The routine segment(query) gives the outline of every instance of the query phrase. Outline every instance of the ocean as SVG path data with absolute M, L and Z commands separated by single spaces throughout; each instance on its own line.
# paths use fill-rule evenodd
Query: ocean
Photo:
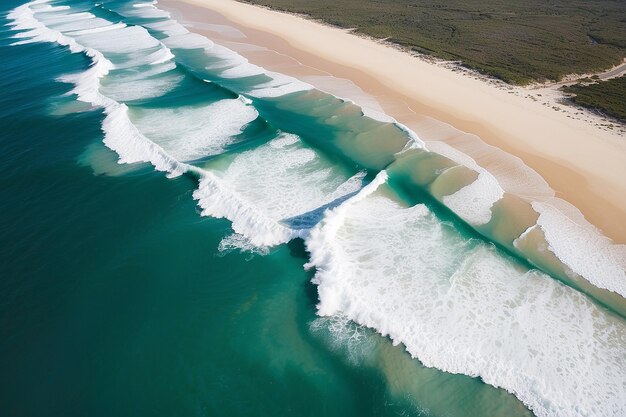
M 491 208 L 507 199 L 492 178 L 451 148 L 427 149 L 418 137 L 388 116 L 371 112 L 293 78 L 252 65 L 239 54 L 185 28 L 152 2 L 55 0 L 28 2 L 5 0 L 0 7 L 0 184 L 0 416 L 101 416 L 171 415 L 233 416 L 621 416 L 626 412 L 626 332 L 620 263 L 588 253 L 591 276 L 570 249 L 549 238 L 555 233 L 547 224 L 552 212 L 543 207 L 536 226 L 505 224 L 508 218 Z

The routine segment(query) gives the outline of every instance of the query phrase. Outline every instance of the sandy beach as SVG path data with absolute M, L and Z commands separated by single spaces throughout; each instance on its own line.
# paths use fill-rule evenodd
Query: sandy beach
M 367 97 L 372 96 L 386 113 L 413 129 L 423 141 L 441 140 L 453 144 L 463 142 L 466 152 L 484 166 L 499 164 L 493 152 L 486 156 L 485 146 L 470 146 L 485 142 L 517 157 L 542 176 L 559 197 L 576 206 L 589 221 L 617 243 L 626 243 L 626 140 L 619 129 L 612 130 L 595 126 L 587 120 L 574 118 L 575 112 L 556 109 L 519 93 L 521 89 L 486 81 L 465 71 L 460 71 L 415 57 L 388 45 L 300 17 L 230 0 L 163 0 L 159 5 L 187 24 L 191 30 L 204 34 L 245 56 L 254 64 L 300 78 L 318 87 L 338 95 L 328 81 L 329 75 L 351 81 L 359 87 L 343 96 L 353 99 L 360 88 L 365 94 L 354 100 L 367 107 Z M 236 28 L 240 33 L 227 32 L 203 25 L 207 21 L 222 23 Z M 260 53 L 248 44 L 264 47 L 273 53 Z M 511 175 L 519 175 L 519 171 L 510 166 Z M 541 189 L 527 191 L 542 194 Z

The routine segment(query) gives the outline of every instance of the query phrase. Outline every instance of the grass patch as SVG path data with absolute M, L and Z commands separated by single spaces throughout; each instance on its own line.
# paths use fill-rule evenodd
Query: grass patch
M 597 110 L 608 115 L 616 118 L 625 123 L 626 123 L 626 76 L 587 85 L 579 84 L 562 88 L 563 91 L 569 94 L 574 94 L 571 100 L 578 105 Z

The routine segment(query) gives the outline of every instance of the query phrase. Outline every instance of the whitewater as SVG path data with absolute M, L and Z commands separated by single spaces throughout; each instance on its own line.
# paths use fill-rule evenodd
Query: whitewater
M 393 119 L 362 109 L 357 103 L 325 93 L 300 80 L 261 68 L 235 52 L 185 28 L 154 3 L 103 2 L 99 3 L 37 0 L 15 8 L 9 15 L 17 48 L 33 42 L 47 42 L 89 59 L 88 69 L 66 74 L 58 80 L 74 86 L 54 112 L 67 115 L 75 111 L 101 111 L 103 144 L 118 155 L 118 163 L 95 167 L 99 155 L 88 150 L 84 160 L 93 161 L 94 171 L 124 176 L 145 162 L 172 178 L 186 174 L 198 183 L 193 195 L 201 215 L 229 219 L 233 233 L 223 239 L 220 248 L 268 253 L 272 248 L 299 238 L 305 242 L 318 291 L 320 316 L 346 317 L 390 338 L 427 366 L 480 378 L 486 383 L 510 391 L 538 416 L 626 416 L 626 325 L 624 321 L 626 288 L 626 246 L 613 244 L 565 202 L 548 193 L 523 194 L 522 188 L 442 142 L 425 142 Z M 532 220 L 516 223 L 515 215 L 504 208 L 513 201 Z M 88 106 L 76 110 L 76 100 Z

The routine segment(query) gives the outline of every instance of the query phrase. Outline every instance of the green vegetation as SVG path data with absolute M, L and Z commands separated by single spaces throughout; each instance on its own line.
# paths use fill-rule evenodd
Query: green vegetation
M 534 81 L 557 81 L 565 74 L 596 72 L 620 63 L 626 54 L 626 1 L 619 0 L 364 0 L 244 0 L 250 3 L 258 4 L 281 10 L 308 15 L 334 25 L 346 28 L 355 28 L 357 32 L 396 43 L 408 49 L 445 59 L 459 61 L 471 68 L 514 84 L 524 84 Z
M 586 107 L 598 110 L 623 122 L 626 122 L 626 76 L 621 77 L 588 85 L 579 84 L 563 88 L 563 92 L 576 95 L 571 99 L 575 103 Z

